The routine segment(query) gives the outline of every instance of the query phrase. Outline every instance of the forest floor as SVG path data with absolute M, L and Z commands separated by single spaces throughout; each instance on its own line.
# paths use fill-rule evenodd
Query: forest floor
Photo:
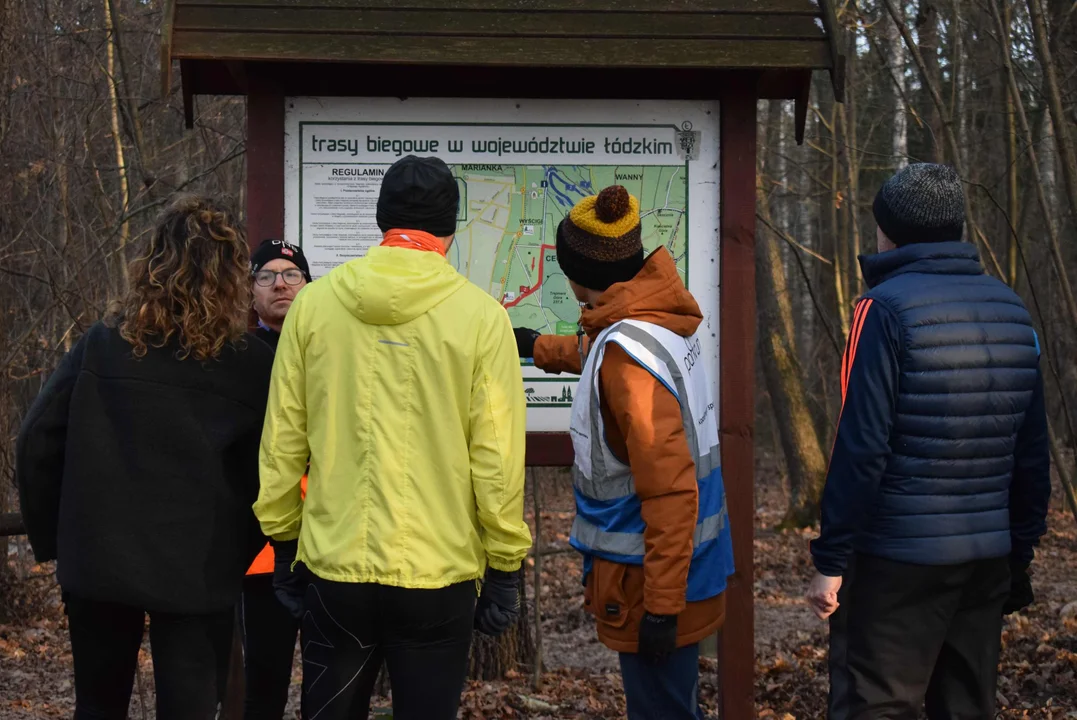
M 811 573 L 807 544 L 814 532 L 776 530 L 786 503 L 777 471 L 763 462 L 758 471 L 755 553 L 756 701 L 757 717 L 778 720 L 816 720 L 826 717 L 826 626 L 815 619 L 801 598 Z M 543 557 L 542 603 L 545 667 L 540 690 L 533 687 L 530 669 L 522 668 L 504 681 L 469 683 L 462 700 L 460 718 L 624 718 L 624 703 L 616 656 L 596 641 L 592 622 L 583 610 L 579 558 L 569 552 Z M 1047 535 L 1037 555 L 1033 580 L 1037 601 L 1027 612 L 1006 619 L 998 697 L 998 718 L 1077 719 L 1077 526 L 1056 492 Z M 0 626 L 0 719 L 71 717 L 74 703 L 70 647 L 58 592 L 49 567 L 33 567 L 16 587 L 0 588 L 0 599 L 14 619 Z M 544 548 L 565 548 L 572 517 L 571 488 L 567 473 L 539 471 Z M 140 658 L 141 693 L 136 686 L 129 717 L 154 719 L 152 666 L 147 643 Z M 717 662 L 712 658 L 701 659 L 701 700 L 708 717 L 718 717 Z M 296 705 L 299 685 L 295 683 L 288 716 Z M 534 597 L 528 572 L 529 607 Z M 384 707 L 389 701 L 379 698 L 375 704 Z M 534 522 L 529 493 L 529 519 Z

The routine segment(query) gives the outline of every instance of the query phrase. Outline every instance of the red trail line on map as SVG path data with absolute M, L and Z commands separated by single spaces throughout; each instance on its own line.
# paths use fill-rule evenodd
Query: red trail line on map
M 555 245 L 540 245 L 539 266 L 539 270 L 538 274 L 539 282 L 520 295 L 518 298 L 508 303 L 503 303 L 504 308 L 509 308 L 514 307 L 520 303 L 525 298 L 534 293 L 541 287 L 544 274 L 544 263 L 545 249 L 556 249 Z

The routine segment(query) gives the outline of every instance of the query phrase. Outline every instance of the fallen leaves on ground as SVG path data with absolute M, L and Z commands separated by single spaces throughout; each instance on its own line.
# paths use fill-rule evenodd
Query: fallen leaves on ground
M 785 504 L 775 473 L 762 468 L 757 493 L 758 512 L 755 547 L 756 677 L 755 690 L 757 717 L 769 720 L 816 720 L 824 718 L 828 685 L 826 666 L 826 627 L 813 616 L 801 599 L 811 573 L 808 543 L 814 531 L 776 530 Z M 530 668 L 522 667 L 501 682 L 470 682 L 463 693 L 459 717 L 468 720 L 513 718 L 602 720 L 625 717 L 624 698 L 616 655 L 597 642 L 592 622 L 583 609 L 580 560 L 574 554 L 560 553 L 544 556 L 541 588 L 546 672 L 536 690 Z M 1003 720 L 1077 720 L 1077 527 L 1072 516 L 1057 509 L 1049 519 L 1050 530 L 1037 555 L 1033 580 L 1038 602 L 1024 613 L 1007 618 L 1004 630 L 997 717 Z M 0 602 L 17 614 L 0 627 L 0 718 L 70 718 L 74 705 L 70 649 L 65 622 L 48 566 L 36 566 L 14 587 L 0 587 Z M 551 473 L 542 475 L 544 548 L 562 548 L 572 519 L 571 483 L 566 474 Z M 129 717 L 154 719 L 152 667 L 147 645 L 140 656 L 141 694 L 136 687 Z M 717 717 L 719 698 L 717 661 L 703 657 L 700 664 L 700 701 L 708 717 Z M 387 708 L 390 700 L 376 697 L 374 708 Z M 299 688 L 293 687 L 293 708 Z M 1059 496 L 1052 506 L 1062 508 Z

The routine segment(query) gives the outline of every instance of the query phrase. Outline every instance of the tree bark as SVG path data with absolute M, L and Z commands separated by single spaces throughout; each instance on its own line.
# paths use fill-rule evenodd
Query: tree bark
M 128 176 L 120 127 L 120 112 L 116 80 L 114 30 L 111 11 L 111 0 L 104 0 L 104 9 L 105 23 L 108 36 L 106 43 L 107 81 L 111 112 L 111 132 L 119 175 L 120 193 L 120 217 L 126 218 L 130 201 Z M 126 249 L 130 236 L 130 224 L 127 219 L 123 219 L 121 223 L 117 256 L 124 289 L 127 285 L 129 280 L 126 258 Z
M 920 73 L 925 88 L 933 100 L 935 113 L 942 118 L 943 134 L 949 145 L 951 161 L 959 175 L 968 183 L 969 179 L 961 162 L 959 147 L 953 128 L 952 119 L 947 112 L 940 93 L 937 78 L 938 56 L 933 57 L 934 70 L 931 69 L 931 64 L 920 51 L 909 30 L 904 23 L 900 23 L 899 28 L 910 54 Z M 975 241 L 982 235 L 974 216 L 968 192 L 963 192 L 966 221 L 971 239 Z M 924 24 L 930 32 L 937 34 L 937 19 L 933 6 L 925 0 L 921 1 L 921 14 L 926 13 Z M 898 22 L 900 17 L 893 0 L 882 0 L 894 21 Z M 921 29 L 921 38 L 925 31 Z M 921 25 L 919 17 L 917 25 Z
M 962 9 L 964 0 L 953 0 L 952 7 L 953 16 L 950 33 L 953 39 L 953 88 L 952 113 L 955 117 L 958 129 L 956 133 L 962 144 L 959 150 L 962 167 L 969 167 L 968 156 L 968 147 L 969 141 L 967 129 L 967 87 L 965 79 L 967 60 L 964 44 L 964 18 Z
M 841 109 L 842 128 L 846 147 L 846 166 L 847 170 L 849 227 L 852 249 L 850 263 L 855 262 L 861 253 L 861 240 L 859 210 L 859 187 L 860 165 L 857 136 L 857 109 L 855 93 L 848 93 Z M 849 34 L 849 42 L 847 66 L 847 76 L 850 87 L 855 85 L 856 59 L 857 29 Z M 862 278 L 859 272 L 849 272 L 849 297 L 859 297 L 863 292 Z
M 1002 93 L 1005 99 L 1005 112 L 1007 133 L 1006 150 L 1007 174 L 1007 205 L 1010 222 L 1017 226 L 1019 213 L 1018 174 L 1017 124 L 1015 114 L 1015 99 L 1007 82 Z M 1010 235 L 1007 247 L 1007 280 L 1010 287 L 1016 288 L 1018 273 L 1018 236 Z M 1001 0 L 1004 8 L 1003 14 L 1006 27 L 1012 27 L 1012 6 L 1010 0 Z M 1008 59 L 1011 55 L 1009 34 L 999 39 L 1001 51 Z
M 826 471 L 826 461 L 807 398 L 801 365 L 795 340 L 792 301 L 777 240 L 770 231 L 762 230 L 763 240 L 758 245 L 756 254 L 757 294 L 760 322 L 759 344 L 761 365 L 774 412 L 789 479 L 790 503 L 783 525 L 789 527 L 807 527 L 818 519 L 819 504 Z M 763 158 L 757 178 L 757 206 L 765 227 L 772 224 L 768 196 L 764 190 L 766 162 Z M 772 147 L 778 132 L 777 124 L 780 120 L 780 105 L 772 100 L 766 129 L 767 147 Z
M 905 103 L 906 84 L 905 79 L 905 52 L 898 22 L 904 23 L 904 7 L 900 11 L 900 19 L 896 21 L 892 18 L 885 24 L 887 45 L 888 69 L 895 87 L 893 125 L 891 139 L 891 151 L 895 161 L 896 168 L 900 170 L 908 164 L 908 133 L 907 110 Z
M 919 38 L 919 45 L 922 50 L 922 58 L 918 63 L 921 67 L 924 82 L 928 95 L 924 114 L 928 119 L 932 145 L 932 157 L 935 162 L 945 162 L 947 157 L 946 140 L 944 129 L 944 119 L 947 113 L 940 100 L 934 97 L 941 85 L 941 72 L 938 55 L 939 49 L 939 20 L 937 8 L 931 0 L 920 0 L 915 21 Z M 920 53 L 911 42 L 908 49 L 915 55 Z M 887 4 L 891 7 L 891 15 L 898 21 L 891 2 L 887 0 Z M 957 152 L 956 143 L 949 150 L 956 157 Z M 902 21 L 901 26 L 904 35 L 907 31 Z
M 1027 144 L 1025 151 L 1029 160 L 1035 180 L 1034 185 L 1043 216 L 1043 221 L 1048 235 L 1050 255 L 1060 284 L 1060 289 L 1070 322 L 1070 327 L 1077 327 L 1077 304 L 1062 253 L 1056 224 L 1050 212 L 1050 207 L 1044 187 L 1035 144 L 1019 91 L 1010 54 L 1006 53 L 1002 59 L 1011 94 L 1014 99 L 1018 120 Z M 997 6 L 992 3 L 991 8 L 1000 38 L 1008 32 Z
M 834 275 L 835 291 L 843 342 L 847 340 L 850 328 L 850 310 L 847 302 L 846 277 L 849 271 L 844 242 L 845 237 L 841 230 L 838 219 L 842 200 L 839 185 L 839 171 L 840 155 L 837 123 L 838 111 L 836 104 L 832 109 L 830 122 L 832 152 L 830 159 L 830 171 L 831 189 L 829 207 L 831 222 L 830 226 L 834 244 Z
M 1074 149 L 1070 125 L 1065 120 L 1065 114 L 1056 65 L 1051 51 L 1047 27 L 1040 0 L 1026 0 L 1033 31 L 1036 55 L 1044 75 L 1045 85 L 1051 116 L 1054 121 L 1054 135 L 1069 205 L 1075 221 L 1077 223 L 1077 156 Z

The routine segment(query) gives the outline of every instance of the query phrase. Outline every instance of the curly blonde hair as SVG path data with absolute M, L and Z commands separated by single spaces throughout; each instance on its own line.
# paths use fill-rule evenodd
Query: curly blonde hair
M 164 347 L 175 338 L 179 344 L 178 357 L 203 361 L 217 358 L 227 345 L 238 340 L 246 330 L 251 303 L 249 251 L 244 231 L 234 213 L 217 200 L 208 197 L 185 195 L 174 200 L 159 218 L 147 252 L 132 264 L 129 289 L 116 308 L 120 335 L 133 346 L 136 358 L 145 356 L 149 347 Z

